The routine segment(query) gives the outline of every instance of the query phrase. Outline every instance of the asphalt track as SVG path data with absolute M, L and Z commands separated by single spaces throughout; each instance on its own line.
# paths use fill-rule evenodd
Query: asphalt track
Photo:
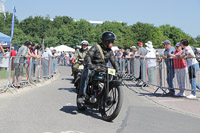
M 74 89 L 73 84 L 70 83 L 72 78 L 70 75 L 71 71 L 69 67 L 64 66 L 60 66 L 59 69 L 60 75 L 58 79 L 44 86 L 36 88 L 32 88 L 27 91 L 17 93 L 2 97 L 0 94 L 0 133 L 134 133 L 180 133 L 200 133 L 200 119 L 190 116 L 183 114 L 178 113 L 169 109 L 162 107 L 153 103 L 147 99 L 142 95 L 134 91 L 135 88 L 129 89 L 123 86 L 124 96 L 122 109 L 118 117 L 112 122 L 107 122 L 102 120 L 101 117 L 97 111 L 89 109 L 84 112 L 78 112 L 76 105 L 76 95 L 73 91 Z

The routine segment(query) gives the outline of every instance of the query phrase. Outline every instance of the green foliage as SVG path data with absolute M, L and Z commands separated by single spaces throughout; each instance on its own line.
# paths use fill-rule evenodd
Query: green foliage
M 170 40 L 174 45 L 178 42 L 183 39 L 188 39 L 191 45 L 196 46 L 200 46 L 200 36 L 196 37 L 197 42 L 195 42 L 193 38 L 189 35 L 185 33 L 179 28 L 173 26 L 167 25 L 163 25 L 159 27 L 155 27 L 155 26 L 151 24 L 138 22 L 138 23 L 131 25 L 127 25 L 126 23 L 114 22 L 105 22 L 101 25 L 94 26 L 85 20 L 75 21 L 71 18 L 66 16 L 59 16 L 55 17 L 53 21 L 48 18 L 46 18 L 39 16 L 31 17 L 27 18 L 20 22 L 16 17 L 15 22 L 15 28 L 14 35 L 12 43 L 21 46 L 25 41 L 29 40 L 37 44 L 37 42 L 41 44 L 43 39 L 45 40 L 45 46 L 51 47 L 52 46 L 54 47 L 62 44 L 67 45 L 71 47 L 75 47 L 80 44 L 82 40 L 87 40 L 92 45 L 101 42 L 100 38 L 102 33 L 106 31 L 111 31 L 115 33 L 117 37 L 117 41 L 115 41 L 115 45 L 121 48 L 129 48 L 134 45 L 136 46 L 140 42 L 144 43 L 148 41 L 152 41 L 155 48 L 162 48 L 162 42 L 166 40 Z M 2 14 L 0 14 L 0 31 L 10 36 L 11 25 L 12 19 L 12 14 L 7 13 L 7 17 L 5 21 Z

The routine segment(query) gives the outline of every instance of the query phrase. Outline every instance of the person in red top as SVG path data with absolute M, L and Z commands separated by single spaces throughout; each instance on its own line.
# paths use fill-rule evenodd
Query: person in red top
M 12 47 L 10 53 L 11 51 L 11 57 L 17 56 L 16 55 L 16 50 L 15 52 L 14 47 Z
M 174 59 L 173 58 L 175 72 L 176 74 L 177 81 L 180 89 L 181 89 L 179 93 L 178 92 L 177 96 L 183 97 L 185 96 L 184 89 L 186 89 L 186 77 L 187 65 L 185 59 L 181 59 L 179 58 L 183 51 L 182 52 L 182 48 L 180 43 L 179 41 L 176 45 L 176 50 L 174 54 L 175 55 L 171 55 Z
M 16 55 L 16 50 L 15 52 L 14 47 L 11 47 L 11 49 L 10 53 L 11 57 L 15 57 Z M 14 70 L 13 63 L 13 59 L 15 58 L 12 59 L 11 70 L 11 75 L 12 75 L 12 71 Z M 12 76 L 11 76 L 10 81 L 11 84 L 12 82 Z
M 11 52 L 10 50 L 11 56 L 11 57 L 15 57 L 16 55 L 16 50 L 15 52 L 14 47 L 11 47 Z M 11 70 L 13 70 L 13 60 L 12 58 Z

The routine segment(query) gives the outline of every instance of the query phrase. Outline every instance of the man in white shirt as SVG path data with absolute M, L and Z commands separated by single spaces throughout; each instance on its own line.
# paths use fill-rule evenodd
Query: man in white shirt
M 156 59 L 157 61 L 156 56 L 155 49 L 154 49 L 151 41 L 147 41 L 149 42 L 145 43 L 147 51 L 147 54 L 145 56 L 147 64 L 147 68 L 148 68 L 147 72 L 148 78 L 147 82 L 150 84 L 155 84 L 155 77 L 156 73 L 155 75 L 156 69 Z

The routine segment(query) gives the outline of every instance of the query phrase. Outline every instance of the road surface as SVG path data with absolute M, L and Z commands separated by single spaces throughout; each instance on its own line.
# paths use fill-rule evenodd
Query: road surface
M 30 89 L 23 93 L 17 93 L 13 95 L 9 95 L 5 97 L 0 97 L 0 133 L 134 133 L 180 133 L 200 133 L 200 119 L 190 116 L 183 114 L 178 113 L 169 109 L 164 108 L 151 102 L 142 95 L 139 94 L 134 91 L 135 88 L 129 89 L 123 86 L 124 96 L 122 109 L 118 117 L 112 122 L 107 122 L 102 120 L 98 112 L 94 110 L 88 110 L 84 112 L 78 112 L 76 105 L 76 94 L 73 92 L 74 86 L 70 83 L 72 78 L 70 75 L 71 71 L 69 67 L 60 66 L 59 69 L 60 75 L 58 79 L 44 86 Z

